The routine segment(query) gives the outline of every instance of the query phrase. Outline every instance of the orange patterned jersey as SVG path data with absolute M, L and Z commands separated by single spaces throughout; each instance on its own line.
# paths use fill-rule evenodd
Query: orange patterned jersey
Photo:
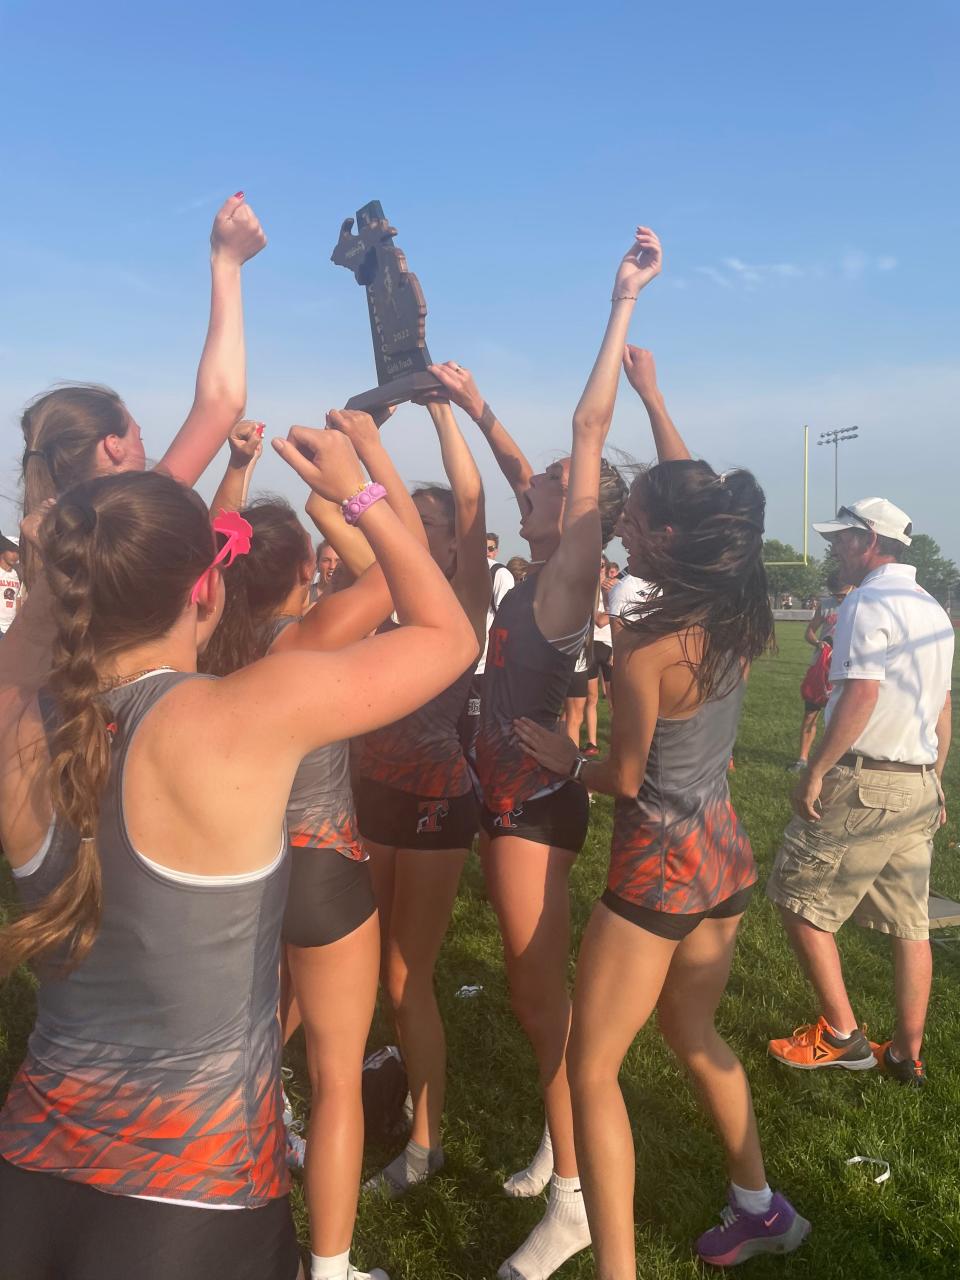
M 676 914 L 692 914 L 708 910 L 756 882 L 757 873 L 750 842 L 735 813 L 729 795 L 727 774 L 746 683 L 741 680 L 729 694 L 705 704 L 687 720 L 658 720 L 648 756 L 646 775 L 636 800 L 617 800 L 607 889 L 635 905 Z
M 202 1205 L 254 1208 L 286 1193 L 288 1186 L 279 1074 L 281 1042 L 278 1014 L 281 927 L 291 864 L 285 840 L 264 872 L 244 878 L 179 876 L 136 852 L 126 827 L 121 796 L 129 743 L 142 718 L 168 692 L 185 680 L 210 678 L 161 669 L 105 694 L 114 722 L 110 772 L 102 799 L 97 835 L 102 885 L 102 913 L 96 939 L 82 962 L 66 972 L 52 964 L 38 965 L 37 1017 L 26 1056 L 0 1112 L 0 1156 L 23 1169 L 45 1172 L 116 1194 L 195 1202 Z M 77 837 L 57 823 L 49 846 L 16 877 L 17 892 L 28 908 L 56 888 L 76 863 Z
M 465 708 L 473 673 L 472 666 L 445 690 L 418 709 L 392 724 L 366 734 L 355 742 L 355 764 L 359 775 L 408 793 L 427 798 L 462 796 L 471 790 L 472 783 L 460 737 L 459 724 Z

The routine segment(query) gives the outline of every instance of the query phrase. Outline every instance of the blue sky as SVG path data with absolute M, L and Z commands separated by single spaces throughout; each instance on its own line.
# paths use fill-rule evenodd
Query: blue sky
M 956 8 L 933 2 L 906 13 L 890 3 L 786 6 L 764 4 L 586 5 L 565 13 L 557 5 L 178 5 L 63 4 L 0 3 L 0 162 L 4 192 L 0 238 L 0 495 L 15 496 L 21 405 L 57 379 L 90 379 L 116 386 L 144 428 L 149 451 L 159 455 L 188 410 L 207 309 L 206 235 L 221 198 L 242 187 L 261 217 L 271 244 L 246 272 L 250 412 L 278 434 L 294 421 L 311 423 L 374 380 L 365 302 L 349 274 L 328 263 L 341 218 L 379 197 L 429 301 L 428 340 L 434 359 L 454 358 L 474 369 L 484 392 L 539 465 L 568 448 L 570 416 L 600 340 L 614 268 L 638 220 L 656 227 L 666 247 L 666 269 L 638 304 L 630 339 L 655 351 L 667 400 L 693 448 L 717 466 L 750 465 L 768 492 L 770 534 L 800 544 L 800 432 L 858 423 L 862 437 L 842 450 L 841 497 L 888 495 L 960 560 L 957 307 Z M 424 411 L 404 409 L 389 429 L 398 462 L 410 481 L 439 475 L 437 451 Z M 610 441 L 641 460 L 651 455 L 645 416 L 625 381 Z M 488 488 L 488 518 L 508 551 L 520 549 L 512 501 L 475 440 Z M 833 506 L 832 454 L 812 448 L 812 519 Z M 300 495 L 279 459 L 266 456 L 256 486 Z M 0 499 L 0 525 L 10 527 L 14 507 Z

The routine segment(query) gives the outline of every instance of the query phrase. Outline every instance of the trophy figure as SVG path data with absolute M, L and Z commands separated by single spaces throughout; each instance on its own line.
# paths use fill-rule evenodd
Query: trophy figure
M 407 401 L 440 387 L 439 381 L 426 370 L 432 362 L 425 340 L 426 303 L 417 277 L 408 271 L 404 254 L 393 242 L 397 230 L 386 221 L 380 201 L 372 201 L 358 211 L 356 217 L 357 233 L 352 234 L 353 218 L 345 220 L 331 258 L 335 264 L 349 268 L 366 291 L 379 386 L 348 399 L 346 408 L 370 412 Z

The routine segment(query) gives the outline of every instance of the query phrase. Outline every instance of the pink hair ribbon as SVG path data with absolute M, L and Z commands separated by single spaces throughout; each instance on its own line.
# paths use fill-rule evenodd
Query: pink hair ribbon
M 238 555 L 246 555 L 250 550 L 253 532 L 252 525 L 236 511 L 226 512 L 221 510 L 212 523 L 213 532 L 224 535 L 226 540 L 209 567 L 200 575 L 191 592 L 191 604 L 197 604 L 204 586 L 214 568 L 223 562 L 225 567 L 231 566 Z

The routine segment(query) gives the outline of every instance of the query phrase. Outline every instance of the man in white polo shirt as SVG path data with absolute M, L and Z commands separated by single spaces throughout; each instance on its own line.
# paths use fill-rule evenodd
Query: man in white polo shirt
M 804 1069 L 833 1066 L 857 1070 L 880 1064 L 904 1085 L 920 1086 L 926 1079 L 921 1047 L 932 973 L 928 911 L 929 876 L 934 834 L 946 818 L 941 779 L 950 743 L 950 684 L 955 632 L 943 608 L 916 583 L 916 569 L 899 562 L 913 529 L 908 515 L 883 498 L 867 498 L 841 508 L 835 520 L 814 526 L 829 542 L 846 580 L 855 586 L 839 610 L 830 675 L 834 688 L 826 710 L 826 734 L 793 792 L 795 815 L 787 829 L 767 885 L 768 896 L 778 905 L 791 943 L 821 1002 L 819 1020 L 790 1037 L 769 1042 L 770 1054 L 786 1065 Z M 892 1040 L 872 1045 L 859 1028 L 847 993 L 834 934 L 849 919 L 892 937 L 897 1022 Z

